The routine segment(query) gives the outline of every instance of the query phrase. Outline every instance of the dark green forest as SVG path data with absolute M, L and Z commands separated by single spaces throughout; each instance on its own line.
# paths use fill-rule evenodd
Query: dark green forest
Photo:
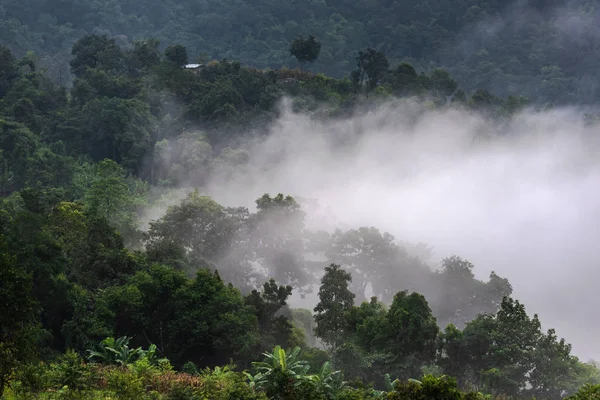
M 267 0 L 217 1 L 180 1 L 4 0 L 0 6 L 0 35 L 3 44 L 20 57 L 33 50 L 48 69 L 52 79 L 61 83 L 69 82 L 71 77 L 68 65 L 72 45 L 85 34 L 105 34 L 116 39 L 119 45 L 130 46 L 136 40 L 152 37 L 159 39 L 164 46 L 179 43 L 189 48 L 192 62 L 231 59 L 256 68 L 280 68 L 294 63 L 287 50 L 288 43 L 297 35 L 311 33 L 321 40 L 323 49 L 314 69 L 339 78 L 353 71 L 358 50 L 370 47 L 385 53 L 393 64 L 405 61 L 428 73 L 437 68 L 447 69 L 465 90 L 487 89 L 501 96 L 523 95 L 538 103 L 568 104 L 573 103 L 596 103 L 599 98 L 599 78 L 596 66 L 598 57 L 598 2 L 593 0 L 521 0 L 503 1 L 489 0 L 433 1 L 417 2 L 401 0 L 279 2 Z
M 572 355 L 570 346 L 513 297 L 510 281 L 492 272 L 486 281 L 476 279 L 472 262 L 450 254 L 435 271 L 394 236 L 370 226 L 327 232 L 308 230 L 302 201 L 285 194 L 256 194 L 255 208 L 224 206 L 202 193 L 203 185 L 216 176 L 223 182 L 252 161 L 244 141 L 260 135 L 281 114 L 280 100 L 290 98 L 293 110 L 324 120 L 369 111 L 385 100 L 415 98 L 427 109 L 456 108 L 502 122 L 529 104 L 528 97 L 545 102 L 571 102 L 578 86 L 556 86 L 586 75 L 584 62 L 569 70 L 554 48 L 540 49 L 540 64 L 550 68 L 551 78 L 531 62 L 514 76 L 498 62 L 495 78 L 519 82 L 519 89 L 489 90 L 475 78 L 460 84 L 463 75 L 485 76 L 479 63 L 452 62 L 453 68 L 415 68 L 441 56 L 441 46 L 484 13 L 492 17 L 510 11 L 510 4 L 413 5 L 370 2 L 347 4 L 245 4 L 96 3 L 66 2 L 3 2 L 0 56 L 0 313 L 0 394 L 8 398 L 235 399 L 522 399 L 598 398 L 600 391 L 600 370 Z M 310 310 L 289 306 L 291 293 L 305 294 L 318 291 L 318 304 Z M 142 227 L 146 211 L 167 203 L 166 211 Z M 198 68 L 185 68 L 205 52 L 207 56 Z M 278 22 L 293 13 L 299 22 Z M 349 23 L 341 14 L 361 16 Z M 390 15 L 402 15 L 403 21 L 387 20 Z M 313 29 L 315 37 L 296 38 Z M 300 62 L 303 69 L 282 68 Z

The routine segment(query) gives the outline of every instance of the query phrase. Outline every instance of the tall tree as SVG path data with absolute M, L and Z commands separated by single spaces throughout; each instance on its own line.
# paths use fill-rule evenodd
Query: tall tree
M 355 295 L 347 288 L 352 279 L 351 275 L 336 264 L 332 264 L 325 268 L 325 274 L 321 280 L 321 284 L 319 292 L 319 297 L 320 301 L 314 309 L 316 313 L 315 318 L 317 325 L 315 332 L 316 336 L 320 338 L 335 350 L 339 344 L 343 341 L 344 332 L 346 327 L 346 318 L 347 314 L 353 307 Z
M 312 283 L 309 279 L 306 271 L 304 235 L 305 214 L 294 198 L 280 193 L 272 198 L 268 193 L 256 200 L 258 212 L 250 218 L 248 235 L 249 257 L 254 260 L 259 261 L 268 272 L 269 277 L 273 277 L 278 282 L 291 285 L 299 290 L 308 283 Z
M 309 35 L 309 37 L 305 38 L 301 36 L 296 37 L 292 42 L 289 50 L 291 55 L 295 57 L 300 64 L 301 74 L 303 70 L 303 65 L 307 62 L 311 63 L 315 61 L 318 57 L 321 49 L 321 44 L 313 35 Z
M 362 227 L 346 231 L 336 230 L 331 236 L 330 248 L 326 252 L 328 259 L 345 267 L 352 274 L 353 280 L 351 289 L 357 296 L 357 302 L 366 301 L 365 292 L 369 284 L 374 292 L 383 302 L 390 304 L 399 286 L 409 281 L 415 282 L 419 281 L 419 277 L 428 275 L 430 270 L 414 257 L 409 257 L 405 249 L 398 245 L 392 235 L 386 232 L 382 233 L 375 227 Z
M 126 206 L 128 199 L 129 189 L 125 180 L 125 174 L 122 167 L 114 161 L 110 159 L 106 159 L 98 163 L 95 179 L 91 183 L 90 187 L 86 194 L 86 204 L 92 214 L 106 218 L 107 221 L 114 221 L 116 214 Z
M 140 41 L 134 41 L 133 48 L 126 53 L 127 59 L 127 66 L 128 72 L 134 76 L 140 75 L 143 71 L 147 70 L 156 65 L 161 61 L 161 54 L 159 50 L 160 42 L 155 39 Z
M 360 50 L 356 59 L 357 63 L 357 69 L 352 74 L 352 79 L 359 88 L 363 86 L 366 77 L 367 87 L 369 91 L 374 89 L 380 84 L 381 80 L 388 72 L 389 66 L 389 62 L 385 54 L 372 48 L 369 48 L 365 51 Z
M 175 64 L 176 66 L 181 67 L 188 63 L 188 55 L 186 47 L 181 45 L 172 45 L 167 47 L 165 51 L 165 56 L 167 60 Z
M 421 372 L 421 367 L 432 363 L 436 356 L 439 327 L 424 296 L 417 293 L 408 294 L 406 290 L 396 294 L 387 314 L 386 331 L 382 344 L 389 356 L 388 363 L 391 372 L 396 374 L 396 377 L 409 378 L 413 376 L 418 376 Z
M 476 279 L 472 271 L 474 267 L 472 263 L 457 256 L 453 255 L 442 260 L 442 268 L 434 275 L 433 280 L 435 287 L 434 296 L 428 297 L 432 304 L 432 308 L 441 326 L 452 324 L 461 329 L 479 314 L 486 313 L 496 313 L 500 307 L 503 298 L 512 294 L 512 288 L 508 280 L 500 277 L 493 272 L 490 275 L 490 279 L 487 283 Z
M 261 337 L 261 352 L 271 349 L 278 344 L 287 348 L 292 348 L 298 345 L 302 345 L 305 343 L 296 343 L 294 334 L 297 330 L 294 326 L 289 318 L 284 314 L 289 314 L 289 309 L 287 309 L 287 299 L 292 293 L 292 286 L 279 286 L 272 278 L 269 282 L 264 283 L 262 292 L 255 290 L 245 297 L 245 304 L 254 307 L 258 321 Z
M 148 239 L 149 246 L 153 247 L 162 242 L 174 242 L 187 248 L 190 254 L 196 258 L 205 260 L 209 262 L 216 262 L 230 247 L 232 239 L 240 228 L 241 221 L 232 216 L 230 211 L 207 196 L 203 196 L 196 190 L 186 197 L 179 205 L 170 207 L 162 218 L 150 224 Z
M 109 72 L 117 71 L 123 68 L 123 54 L 121 50 L 114 39 L 110 39 L 105 35 L 88 35 L 78 40 L 72 48 L 72 53 L 73 58 L 70 63 L 71 69 L 74 74 L 79 77 L 83 76 L 87 69 L 99 68 Z
M 571 345 L 567 343 L 563 338 L 559 340 L 555 333 L 555 329 L 549 329 L 546 334 L 541 335 L 534 352 L 534 362 L 535 366 L 529 375 L 528 383 L 532 387 L 528 390 L 535 398 L 546 399 L 561 399 L 564 395 L 563 391 L 566 389 L 577 389 L 573 383 L 576 379 L 576 370 L 578 362 L 576 358 L 571 355 Z
M 0 98 L 4 97 L 9 91 L 13 81 L 19 76 L 19 71 L 16 59 L 12 53 L 6 46 L 0 45 Z
M 33 285 L 31 274 L 21 266 L 17 264 L 17 258 L 9 253 L 4 236 L 0 234 L 0 296 L 3 300 L 3 304 L 0 308 L 0 398 L 1 398 L 12 374 L 14 368 L 21 363 L 29 360 L 35 352 L 38 324 L 37 319 L 39 315 L 35 300 L 32 295 Z
M 520 302 L 509 297 L 504 297 L 500 309 L 495 315 L 482 315 L 466 325 L 463 334 L 465 346 L 469 359 L 469 364 L 476 376 L 480 377 L 480 384 L 484 384 L 499 393 L 517 397 L 523 394 L 526 390 L 528 374 L 536 368 L 536 354 L 543 350 L 541 325 L 537 315 L 530 317 L 526 314 L 525 307 Z

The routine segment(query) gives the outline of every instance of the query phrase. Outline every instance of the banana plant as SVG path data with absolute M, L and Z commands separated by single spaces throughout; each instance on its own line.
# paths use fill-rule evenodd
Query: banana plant
M 261 362 L 253 362 L 252 364 L 258 373 L 252 377 L 251 384 L 258 389 L 263 389 L 275 382 L 280 374 L 288 375 L 294 382 L 294 386 L 299 386 L 306 380 L 311 378 L 307 373 L 310 367 L 307 362 L 297 359 L 300 352 L 300 347 L 295 347 L 292 351 L 288 353 L 278 345 L 274 349 L 272 353 L 264 352 L 265 360 Z
M 324 363 L 320 369 L 318 374 L 308 374 L 310 366 L 307 362 L 299 359 L 300 347 L 296 347 L 292 350 L 287 352 L 277 345 L 271 353 L 265 352 L 263 354 L 265 358 L 263 362 L 253 362 L 252 364 L 257 373 L 253 375 L 247 372 L 244 372 L 250 386 L 256 389 L 270 391 L 276 389 L 282 382 L 281 378 L 284 377 L 283 381 L 291 383 L 293 387 L 298 387 L 305 383 L 313 384 L 315 389 L 321 393 L 329 400 L 336 400 L 343 389 L 347 386 L 347 382 L 343 380 L 343 376 L 341 371 L 333 370 L 331 363 L 328 361 Z
M 393 381 L 392 382 L 389 374 L 385 374 L 384 378 L 387 391 L 389 392 L 393 391 L 396 385 L 399 381 L 399 379 L 398 378 Z
M 347 386 L 347 382 L 343 380 L 343 377 L 341 371 L 333 370 L 329 361 L 326 361 L 321 368 L 318 374 L 306 377 L 311 380 L 315 385 L 316 389 L 325 395 L 328 399 L 332 399 L 334 400 L 338 398 L 340 392 Z
M 259 388 L 261 384 L 263 379 L 263 375 L 260 373 L 253 375 L 245 371 L 243 373 L 247 379 L 248 383 L 251 388 L 255 389 Z
M 93 350 L 88 350 L 88 360 L 95 362 L 95 361 L 108 364 L 116 364 L 125 365 L 130 364 L 145 356 L 146 352 L 141 347 L 135 348 L 130 348 L 128 344 L 131 338 L 125 336 L 117 339 L 110 337 L 108 337 L 101 341 L 99 345 L 99 351 Z M 156 350 L 155 348 L 152 354 L 155 354 Z
M 391 379 L 390 374 L 385 373 L 384 378 L 385 390 L 377 390 L 373 389 L 371 393 L 371 396 L 377 399 L 383 399 L 387 398 L 387 393 L 390 392 L 394 391 L 395 386 L 399 381 L 399 379 L 395 379 L 393 382 Z

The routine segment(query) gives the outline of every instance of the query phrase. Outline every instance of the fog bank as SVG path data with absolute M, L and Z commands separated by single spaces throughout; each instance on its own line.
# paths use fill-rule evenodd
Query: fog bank
M 374 112 L 364 113 L 348 119 L 323 122 L 292 112 L 288 106 L 265 137 L 250 144 L 251 163 L 227 183 L 214 179 L 208 186 L 207 192 L 222 204 L 253 207 L 255 199 L 263 193 L 281 193 L 318 200 L 308 214 L 309 228 L 329 230 L 333 227 L 374 226 L 412 243 L 425 242 L 433 247 L 435 262 L 454 253 L 475 263 L 477 277 L 486 280 L 491 270 L 509 279 L 514 287 L 514 296 L 524 302 L 529 313 L 539 313 L 545 328 L 553 327 L 573 345 L 574 353 L 584 358 L 600 358 L 600 346 L 596 339 L 600 331 L 600 324 L 595 317 L 598 301 L 594 292 L 599 273 L 597 266 L 600 256 L 595 250 L 600 234 L 599 180 L 600 168 L 597 128 L 585 126 L 580 114 L 570 108 L 537 113 L 527 111 L 503 123 L 493 123 L 480 116 L 461 110 L 427 111 L 407 101 L 384 104 Z

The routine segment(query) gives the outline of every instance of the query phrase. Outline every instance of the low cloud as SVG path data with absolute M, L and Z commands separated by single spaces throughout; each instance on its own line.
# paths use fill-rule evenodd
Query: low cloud
M 308 217 L 309 228 L 330 230 L 337 226 L 344 227 L 373 226 L 391 233 L 400 241 L 428 243 L 434 250 L 433 263 L 454 253 L 475 263 L 477 277 L 485 280 L 492 270 L 509 279 L 514 287 L 514 296 L 525 303 L 529 313 L 539 313 L 545 328 L 553 327 L 572 344 L 578 356 L 600 358 L 600 346 L 596 343 L 600 325 L 593 316 L 599 303 L 595 291 L 599 276 L 597 245 L 600 241 L 600 209 L 598 201 L 600 174 L 597 128 L 585 125 L 581 114 L 573 109 L 565 108 L 542 112 L 526 111 L 507 121 L 494 122 L 464 110 L 448 109 L 432 111 L 409 100 L 386 103 L 373 111 L 357 113 L 353 118 L 324 121 L 292 112 L 288 104 L 263 137 L 247 144 L 251 156 L 248 166 L 226 182 L 213 178 L 205 190 L 224 205 L 253 207 L 255 199 L 264 193 L 283 193 L 313 200 Z

